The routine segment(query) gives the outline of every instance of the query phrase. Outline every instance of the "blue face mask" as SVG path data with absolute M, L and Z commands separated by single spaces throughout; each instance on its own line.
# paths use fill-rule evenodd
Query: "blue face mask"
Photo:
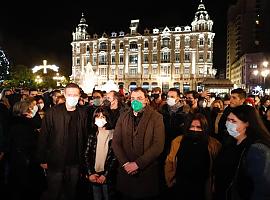
M 71 107 L 75 107 L 77 105 L 78 101 L 78 97 L 66 97 L 66 101 L 67 105 Z
M 226 127 L 229 134 L 230 135 L 235 138 L 239 136 L 241 134 L 236 130 L 237 126 L 237 125 L 231 122 L 227 121 L 226 122 Z

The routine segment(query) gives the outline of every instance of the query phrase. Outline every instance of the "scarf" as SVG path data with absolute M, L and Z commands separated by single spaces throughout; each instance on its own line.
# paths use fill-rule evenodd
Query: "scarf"
M 99 130 L 97 136 L 97 144 L 96 151 L 95 166 L 95 170 L 96 172 L 100 172 L 104 171 L 104 167 L 108 151 L 109 145 L 108 145 L 110 140 L 113 138 L 113 130 Z

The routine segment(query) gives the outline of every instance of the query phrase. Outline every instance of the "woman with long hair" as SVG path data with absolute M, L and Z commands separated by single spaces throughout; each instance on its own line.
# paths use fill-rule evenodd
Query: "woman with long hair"
M 242 105 L 232 109 L 227 118 L 226 125 L 227 131 L 229 135 L 227 141 L 225 142 L 219 155 L 215 166 L 216 186 L 215 199 L 219 200 L 228 199 L 233 199 L 240 200 L 244 199 L 255 200 L 270 199 L 270 135 L 258 113 L 258 112 L 254 107 L 246 105 Z
M 173 196 L 188 200 L 207 200 L 212 198 L 213 178 L 212 170 L 214 161 L 222 145 L 214 138 L 209 135 L 209 126 L 206 117 L 200 113 L 195 113 L 187 123 L 185 133 L 175 138 L 172 142 L 170 152 L 165 161 L 165 176 L 168 187 L 172 189 Z

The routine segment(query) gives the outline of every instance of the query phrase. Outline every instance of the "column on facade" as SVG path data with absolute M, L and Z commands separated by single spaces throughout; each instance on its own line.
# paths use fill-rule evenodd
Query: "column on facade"
M 140 75 L 141 71 L 141 66 L 142 68 L 141 63 L 141 44 L 138 44 L 138 72 Z
M 84 58 L 82 53 L 81 55 L 81 64 L 80 77 L 82 77 L 85 72 L 84 65 Z
M 191 61 L 192 69 L 191 74 L 195 75 L 196 71 L 196 52 L 194 51 L 192 51 L 192 56 Z
M 128 47 L 126 47 L 125 52 L 125 74 L 129 74 L 128 73 L 129 68 L 128 70 L 129 63 L 129 58 Z

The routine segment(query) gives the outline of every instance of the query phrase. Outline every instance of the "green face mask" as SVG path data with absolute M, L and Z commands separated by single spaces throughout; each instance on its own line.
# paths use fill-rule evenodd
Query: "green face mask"
M 100 106 L 101 104 L 101 103 L 100 99 L 95 99 L 94 98 L 93 103 L 95 106 Z
M 137 100 L 133 100 L 131 104 L 132 109 L 136 112 L 140 112 L 138 111 L 142 110 L 143 106 L 142 102 L 141 102 Z

